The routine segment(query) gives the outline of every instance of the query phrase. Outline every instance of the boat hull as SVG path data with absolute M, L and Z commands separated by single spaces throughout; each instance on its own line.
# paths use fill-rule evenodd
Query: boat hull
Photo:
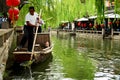
M 31 58 L 31 53 L 26 53 L 26 52 L 22 54 L 17 53 L 19 54 L 14 54 L 14 58 L 15 62 L 20 63 L 27 61 L 34 60 L 34 63 L 43 62 L 51 55 L 52 55 L 52 52 L 46 53 L 48 54 L 35 53 L 32 59 Z
M 25 47 L 20 49 L 15 49 L 13 52 L 15 62 L 20 63 L 27 61 L 31 61 L 29 60 L 34 61 L 34 63 L 42 62 L 46 60 L 51 54 L 52 56 L 52 48 L 50 39 L 50 35 L 47 33 L 43 33 L 45 34 L 42 33 L 37 35 L 36 43 L 37 45 L 36 44 L 35 48 L 33 52 L 28 52 L 27 49 L 27 44 L 25 44 Z M 22 34 L 21 34 L 17 36 L 17 42 L 18 40 L 17 45 L 19 45 L 20 41 L 22 38 Z M 45 42 L 49 42 L 49 46 L 45 47 Z

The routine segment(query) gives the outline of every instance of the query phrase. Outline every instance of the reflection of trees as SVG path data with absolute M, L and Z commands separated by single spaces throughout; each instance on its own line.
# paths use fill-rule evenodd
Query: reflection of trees
M 102 50 L 101 57 L 109 59 L 111 59 L 111 55 L 112 47 L 111 40 L 107 39 L 106 39 L 102 41 L 102 47 L 101 45 L 102 49 L 100 50 Z
M 105 52 L 110 51 L 111 51 L 112 47 L 111 49 L 112 44 L 111 43 L 112 41 L 108 39 L 105 39 L 103 42 L 103 48 Z
M 76 36 L 70 36 L 68 42 L 68 47 L 73 48 L 77 47 L 75 45 L 76 38 L 75 40 Z
M 50 53 L 50 57 L 44 62 L 32 65 L 32 69 L 34 73 L 35 71 L 40 72 L 45 72 L 46 69 L 49 69 L 50 66 L 49 65 L 50 61 L 51 63 L 53 59 L 53 55 L 51 54 Z M 40 68 L 41 68 L 41 69 L 40 70 Z
M 94 68 L 92 63 L 91 65 L 91 60 L 87 57 L 82 56 L 84 55 L 79 55 L 79 52 L 78 52 L 72 47 L 75 46 L 76 38 L 72 36 L 73 37 L 66 38 L 68 39 L 64 39 L 61 41 L 62 40 L 57 41 L 54 48 L 56 48 L 54 52 L 55 52 L 54 55 L 56 54 L 57 59 L 60 59 L 62 64 L 64 65 L 62 65 L 63 69 L 63 73 L 65 73 L 64 77 L 70 78 L 69 77 L 74 79 L 81 80 L 85 79 L 89 80 L 93 80 L 94 72 Z M 73 44 L 72 46 L 70 45 Z

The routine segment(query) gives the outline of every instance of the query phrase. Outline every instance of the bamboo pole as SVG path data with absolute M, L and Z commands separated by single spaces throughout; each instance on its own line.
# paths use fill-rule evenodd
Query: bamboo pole
M 35 43 L 36 41 L 38 29 L 39 26 L 37 24 L 37 26 L 34 39 L 33 43 L 32 52 L 30 60 L 31 61 L 34 54 Z M 40 9 L 40 11 L 39 15 L 41 16 L 42 9 Z

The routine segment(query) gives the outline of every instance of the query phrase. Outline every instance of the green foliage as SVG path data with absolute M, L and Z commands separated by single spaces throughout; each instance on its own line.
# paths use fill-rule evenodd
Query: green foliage
M 28 0 L 32 3 L 28 4 L 26 4 L 22 9 L 20 12 L 20 16 L 18 21 L 17 24 L 18 25 L 23 25 L 24 23 L 24 19 L 25 15 L 28 11 L 28 7 L 32 5 L 35 6 L 36 12 L 40 13 L 39 12 L 41 8 L 42 10 L 42 18 L 47 21 L 44 22 L 46 23 L 46 27 L 47 26 L 57 27 L 61 21 L 73 21 L 74 19 L 82 17 L 89 14 L 90 15 L 94 14 L 95 10 L 94 12 L 95 9 L 94 4 L 93 6 L 95 0 L 90 0 L 86 1 L 86 3 L 84 4 L 79 1 L 81 0 L 70 0 L 72 1 L 66 0 Z M 53 18 L 49 20 L 46 19 L 50 18 L 51 16 Z
M 30 60 L 28 61 L 23 62 L 19 65 L 24 67 L 26 68 L 27 66 L 29 68 L 33 62 L 33 61 Z
M 16 24 L 19 26 L 23 26 L 25 22 L 25 16 L 28 12 L 28 10 L 29 4 L 28 4 L 24 5 L 24 7 L 20 10 L 19 17 L 19 18 Z
M 103 22 L 104 18 L 104 7 L 105 3 L 104 5 L 104 0 L 97 0 L 95 1 L 95 5 L 97 12 L 98 20 L 97 18 L 98 22 L 99 23 Z
M 0 17 L 3 16 L 2 12 L 1 14 L 0 12 Z
M 104 17 L 105 3 L 104 1 L 106 0 L 85 0 L 85 3 L 81 3 L 81 1 L 79 0 L 69 0 L 71 1 L 67 0 L 28 0 L 32 3 L 28 4 L 26 4 L 22 9 L 20 12 L 20 16 L 18 21 L 17 24 L 19 25 L 23 25 L 24 23 L 24 19 L 25 15 L 28 11 L 28 7 L 32 5 L 33 6 L 35 6 L 36 12 L 40 13 L 40 9 L 42 9 L 42 15 L 41 15 L 46 24 L 47 27 L 50 26 L 53 28 L 58 27 L 60 22 L 63 21 L 70 21 L 70 22 L 74 20 L 75 19 L 82 18 L 80 17 L 86 16 L 86 17 L 88 16 L 97 14 L 98 18 L 98 23 L 103 23 Z M 120 4 L 119 0 L 115 0 L 115 11 L 116 13 L 120 13 L 119 6 L 120 8 Z M 52 18 L 49 20 L 47 19 Z M 111 0 L 110 0 L 111 2 L 113 1 Z
M 8 78 L 9 76 L 10 71 L 5 71 L 7 72 L 4 72 L 3 78 Z
M 79 0 L 69 0 L 71 1 L 67 0 L 28 0 L 32 3 L 28 4 L 26 4 L 20 12 L 20 16 L 18 21 L 17 24 L 19 25 L 23 25 L 24 23 L 24 19 L 25 15 L 28 11 L 28 7 L 32 5 L 35 6 L 36 12 L 40 13 L 39 12 L 41 8 L 42 10 L 42 15 L 41 15 L 46 24 L 47 28 L 49 26 L 54 27 L 58 27 L 60 22 L 63 21 L 70 21 L 70 22 L 74 20 L 75 19 L 82 18 L 80 17 L 94 15 L 97 13 L 98 19 L 97 18 L 98 23 L 102 23 L 104 19 L 104 15 L 105 5 L 104 7 L 105 3 L 104 0 L 86 0 L 85 3 L 81 3 L 81 1 Z M 115 12 L 119 14 L 120 13 L 119 6 L 120 8 L 120 4 L 119 0 L 115 0 Z M 50 18 L 51 18 L 50 20 L 46 20 Z M 113 2 L 111 0 L 109 1 Z
M 116 13 L 120 14 L 120 0 L 115 0 L 115 13 Z

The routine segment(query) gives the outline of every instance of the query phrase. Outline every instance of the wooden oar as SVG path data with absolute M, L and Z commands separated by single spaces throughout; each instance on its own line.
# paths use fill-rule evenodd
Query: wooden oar
M 31 61 L 34 53 L 35 44 L 37 36 L 38 28 L 40 26 L 37 26 L 34 39 L 32 50 L 31 59 Z
M 36 41 L 38 28 L 39 27 L 38 25 L 35 33 L 35 35 L 33 45 L 32 50 L 32 54 L 30 51 L 31 55 L 30 60 L 28 61 L 26 61 L 20 64 L 21 66 L 28 67 L 33 63 L 33 60 L 32 60 L 34 53 L 35 43 Z
M 34 38 L 32 50 L 31 59 L 29 60 L 32 60 L 34 53 L 35 44 L 37 36 L 38 28 L 39 26 L 37 24 L 37 26 Z M 40 12 L 39 15 L 41 15 L 42 10 L 40 8 Z
M 39 26 L 37 25 L 35 34 L 33 44 L 31 56 L 29 61 L 26 61 L 20 64 L 21 66 L 28 67 L 33 63 L 32 59 L 34 54 L 35 43 L 36 41 L 38 29 Z M 40 13 L 39 14 L 41 15 L 42 10 L 40 8 Z

